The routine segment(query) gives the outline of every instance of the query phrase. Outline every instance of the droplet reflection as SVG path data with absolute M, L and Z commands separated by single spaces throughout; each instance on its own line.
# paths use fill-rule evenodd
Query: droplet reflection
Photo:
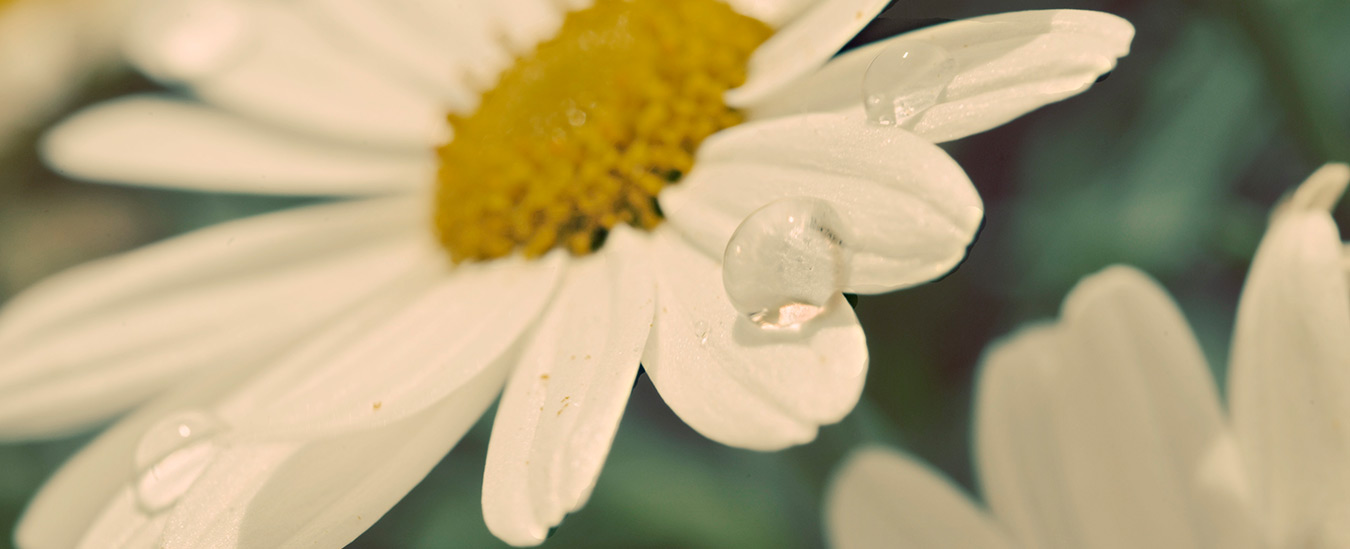
M 172 506 L 191 486 L 214 458 L 218 447 L 214 442 L 215 436 L 223 430 L 223 424 L 213 416 L 201 411 L 189 410 L 172 414 L 149 428 L 139 442 L 134 454 L 135 474 L 135 491 L 138 503 L 145 512 L 153 514 Z
M 782 329 L 798 327 L 820 315 L 832 298 L 840 292 L 846 282 L 849 252 L 843 223 L 835 209 L 823 200 L 795 196 L 772 202 L 749 215 L 734 232 L 724 253 L 723 276 L 724 287 L 733 306 L 747 318 L 762 327 Z
M 862 89 L 867 120 L 872 123 L 885 126 L 895 125 L 935 105 L 942 94 L 955 77 L 957 70 L 956 61 L 946 49 L 926 42 L 898 40 L 885 47 L 871 63 L 864 74 Z

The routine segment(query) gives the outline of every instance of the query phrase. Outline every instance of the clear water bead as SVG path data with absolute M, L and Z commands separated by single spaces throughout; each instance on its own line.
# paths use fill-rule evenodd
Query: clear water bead
M 862 88 L 866 115 L 870 122 L 885 126 L 896 125 L 936 104 L 942 94 L 955 77 L 957 70 L 956 61 L 946 49 L 928 42 L 918 41 L 897 40 L 884 48 L 873 60 L 864 74 Z
M 201 411 L 189 410 L 172 414 L 149 428 L 142 436 L 135 450 L 135 491 L 138 503 L 145 512 L 153 514 L 172 506 L 192 485 L 214 458 L 218 448 L 214 441 L 215 437 L 223 431 L 224 425 L 212 415 Z
M 764 328 L 797 328 L 821 314 L 832 298 L 840 292 L 846 282 L 849 256 L 848 237 L 842 232 L 845 226 L 835 209 L 825 201 L 801 196 L 775 201 L 750 214 L 734 232 L 724 253 L 723 274 L 724 287 L 733 306 L 748 319 Z

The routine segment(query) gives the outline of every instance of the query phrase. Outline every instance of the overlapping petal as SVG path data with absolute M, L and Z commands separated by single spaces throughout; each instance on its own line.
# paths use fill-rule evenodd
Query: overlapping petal
M 1203 357 L 1183 317 L 1163 290 L 1140 272 L 1116 266 L 1086 279 L 1067 297 L 1060 323 L 1027 331 L 991 351 L 981 383 L 978 455 L 982 479 L 991 508 L 1019 538 L 1041 547 L 1083 548 L 1144 546 L 1175 547 L 1257 547 L 1261 541 L 1259 526 L 1252 519 L 1243 469 L 1227 431 Z
M 218 225 L 118 256 L 89 263 L 49 279 L 12 300 L 0 315 L 0 435 L 6 438 L 61 434 L 120 412 L 195 371 L 253 359 L 278 349 L 383 287 L 422 261 L 439 259 L 427 239 L 416 232 L 416 200 L 388 199 L 309 207 Z
M 237 117 L 206 106 L 157 96 L 133 96 L 90 107 L 53 128 L 44 138 L 43 151 L 47 161 L 62 174 L 77 178 L 194 190 L 310 195 L 363 194 L 426 189 L 434 177 L 435 164 L 430 152 L 393 152 L 322 142 L 252 124 Z
M 885 547 L 904 549 L 1011 549 L 1019 546 L 1009 540 L 999 525 L 978 509 L 949 481 L 933 470 L 896 451 L 878 447 L 859 450 L 845 462 L 833 480 L 825 501 L 827 533 L 832 547 L 839 549 L 859 549 Z
M 1134 27 L 1121 18 L 1105 13 L 1074 10 L 1048 10 L 1006 13 L 967 19 L 918 30 L 847 52 L 814 73 L 779 90 L 777 94 L 750 106 L 751 118 L 765 118 L 810 112 L 845 110 L 863 117 L 863 75 L 882 49 L 907 41 L 919 41 L 943 47 L 956 62 L 956 75 L 934 106 L 900 124 L 905 128 L 933 142 L 949 141 L 991 129 L 1042 106 L 1080 93 L 1115 66 L 1116 60 L 1128 53 Z
M 571 265 L 552 304 L 536 326 L 501 400 L 489 445 L 483 492 L 484 518 L 495 536 L 515 545 L 534 545 L 543 542 L 549 529 L 561 521 L 564 514 L 580 508 L 588 498 L 607 455 L 625 407 L 651 325 L 655 301 L 655 283 L 636 246 L 642 243 L 627 231 L 615 231 L 601 254 L 580 260 Z
M 819 114 L 749 123 L 723 132 L 707 140 L 700 150 L 697 167 L 679 185 L 666 190 L 659 198 L 668 219 L 707 253 L 719 258 L 736 227 L 751 212 L 777 199 L 799 195 L 826 200 L 837 210 L 853 240 L 845 243 L 852 253 L 847 292 L 879 293 L 932 280 L 953 269 L 964 257 L 983 217 L 980 197 L 961 168 L 939 148 L 904 131 L 866 124 L 861 117 L 838 114 Z
M 746 83 L 724 94 L 727 104 L 733 107 L 748 107 L 823 65 L 876 16 L 887 4 L 887 0 L 821 0 L 781 28 L 755 51 L 748 62 Z
M 449 129 L 441 99 L 424 88 L 410 86 L 372 65 L 372 59 L 349 55 L 336 46 L 334 37 L 325 35 L 291 3 L 269 2 L 222 2 L 218 0 L 197 0 L 185 7 L 189 10 L 201 9 L 200 3 L 230 10 L 231 33 L 220 33 L 215 26 L 222 25 L 222 17 L 184 17 L 176 5 L 147 9 L 127 49 L 133 61 L 153 76 L 188 84 L 200 99 L 246 116 L 311 134 L 316 139 L 339 139 L 381 148 L 394 147 L 427 148 L 449 139 Z M 191 40 L 202 36 L 211 37 L 212 51 L 183 59 L 184 45 L 199 46 Z
M 1316 173 L 1276 212 L 1257 252 L 1241 296 L 1232 350 L 1229 389 L 1233 424 L 1254 480 L 1275 541 L 1290 544 L 1301 543 L 1298 531 L 1316 527 L 1350 506 L 1350 427 L 1345 421 L 1350 417 L 1350 293 L 1347 289 L 1344 248 L 1330 212 L 1350 181 L 1350 168 L 1343 164 L 1329 164 Z
M 762 450 L 778 449 L 812 440 L 819 425 L 837 422 L 852 410 L 861 394 L 869 357 L 860 325 L 841 295 L 827 305 L 826 311 L 797 330 L 776 331 L 759 328 L 735 310 L 724 294 L 719 263 L 691 248 L 678 233 L 659 228 L 649 251 L 658 286 L 655 322 L 641 361 L 664 400 L 686 423 L 709 438 L 729 445 Z

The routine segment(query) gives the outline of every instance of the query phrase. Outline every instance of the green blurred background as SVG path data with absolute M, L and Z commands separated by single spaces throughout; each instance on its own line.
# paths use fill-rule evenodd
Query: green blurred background
M 856 309 L 868 333 L 871 366 L 864 400 L 848 420 L 828 428 L 810 445 L 770 454 L 727 448 L 700 437 L 675 418 L 645 379 L 639 381 L 610 458 L 589 505 L 563 523 L 544 547 L 820 547 L 820 499 L 831 470 L 850 449 L 872 440 L 898 445 L 929 461 L 968 489 L 974 485 L 970 453 L 971 392 L 983 347 L 1022 323 L 1054 315 L 1064 294 L 1079 278 L 1112 263 L 1133 263 L 1159 278 L 1183 306 L 1222 380 L 1236 297 L 1272 203 L 1327 159 L 1350 160 L 1350 4 L 1344 0 L 1204 0 L 1084 1 L 900 0 L 875 24 L 883 33 L 935 18 L 956 19 L 1004 11 L 1070 7 L 1113 12 L 1130 20 L 1138 29 L 1132 52 L 1108 78 L 1083 95 L 1041 110 L 1004 127 L 945 146 L 969 172 L 987 204 L 987 224 L 963 266 L 939 282 L 893 294 L 862 298 Z M 295 200 L 145 190 L 74 183 L 57 178 L 37 163 L 30 138 L 0 153 L 0 300 L 67 266 L 233 217 L 290 206 Z M 484 421 L 420 486 L 354 545 L 362 547 L 500 546 L 483 525 L 478 503 L 488 427 Z M 7 532 L 40 482 L 86 439 L 0 446 L 0 530 Z M 101 77 L 81 102 L 153 86 L 133 76 Z M 1349 222 L 1343 205 L 1337 219 Z

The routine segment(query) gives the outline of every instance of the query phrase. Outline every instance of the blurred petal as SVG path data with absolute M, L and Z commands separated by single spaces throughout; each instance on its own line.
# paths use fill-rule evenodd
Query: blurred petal
M 284 358 L 220 406 L 220 415 L 244 434 L 262 439 L 309 437 L 379 426 L 413 415 L 445 398 L 509 352 L 548 303 L 565 260 L 560 251 L 533 261 L 515 257 L 479 264 L 462 264 L 452 268 L 436 264 L 363 304 L 361 309 L 327 326 L 315 337 L 292 349 Z
M 14 538 L 18 546 L 27 549 L 63 549 L 76 547 L 82 538 L 102 536 L 111 547 L 113 537 L 130 537 L 140 530 L 157 535 L 168 516 L 152 525 L 148 516 L 137 508 L 128 482 L 136 467 L 133 460 L 141 439 L 150 427 L 157 424 L 167 415 L 178 410 L 199 407 L 234 389 L 249 375 L 259 369 L 261 360 L 207 372 L 140 408 L 106 430 L 67 461 L 45 484 L 29 504 L 17 526 Z M 103 526 L 122 533 L 92 532 L 96 519 L 109 514 L 119 514 L 119 520 L 106 522 Z
M 659 198 L 668 219 L 709 254 L 720 258 L 733 231 L 753 211 L 781 197 L 804 196 L 822 199 L 834 205 L 855 241 L 846 243 L 852 252 L 848 292 L 879 293 L 930 281 L 952 270 L 964 257 L 984 214 L 978 194 L 958 164 L 937 147 L 904 131 L 865 124 L 862 118 L 836 114 L 819 114 L 750 123 L 722 132 L 705 141 L 700 150 L 697 167 L 679 184 L 666 189 Z
M 1076 10 L 1049 10 L 1006 13 L 957 21 L 904 34 L 845 53 L 800 82 L 786 88 L 751 109 L 752 118 L 774 117 L 806 112 L 845 110 L 862 115 L 863 77 L 874 58 L 887 46 L 907 41 L 923 41 L 945 48 L 957 62 L 957 74 L 935 105 L 900 125 L 933 142 L 949 141 L 994 128 L 1035 109 L 1085 91 L 1101 75 L 1113 69 L 1118 58 L 1128 54 L 1134 28 L 1127 22 L 1111 14 Z
M 376 200 L 309 207 L 222 224 L 137 250 L 77 267 L 49 279 L 16 297 L 0 314 L 0 439 L 61 434 L 100 421 L 137 403 L 191 372 L 250 359 L 285 345 L 374 292 L 436 253 L 412 224 L 415 200 Z
M 632 247 L 638 244 L 630 233 L 617 230 L 610 235 L 603 252 L 577 261 L 570 267 L 554 301 L 534 331 L 501 401 L 490 441 L 483 490 L 484 517 L 492 533 L 514 545 L 536 545 L 544 541 L 549 529 L 561 522 L 564 514 L 580 508 L 587 500 L 603 465 L 626 405 L 652 321 L 655 297 L 653 277 Z
M 887 4 L 887 0 L 821 0 L 804 13 L 792 20 L 761 45 L 750 58 L 747 67 L 747 79 L 743 85 L 726 93 L 725 98 L 728 105 L 734 107 L 748 107 L 822 66 L 875 17 Z
M 853 312 L 840 295 L 826 307 L 826 311 L 797 330 L 768 331 L 752 324 L 732 307 L 723 289 L 720 265 L 691 247 L 671 230 L 661 229 L 653 236 L 652 259 L 657 282 L 657 308 L 652 332 L 641 361 L 664 400 L 690 426 L 711 439 L 729 445 L 758 450 L 774 450 L 812 440 L 819 425 L 837 422 L 853 409 L 861 393 L 867 368 L 867 352 L 863 334 Z
M 226 449 L 173 509 L 161 546 L 165 548 L 340 547 L 352 541 L 408 493 L 468 431 L 497 396 L 507 371 L 501 364 L 484 371 L 443 400 L 413 416 L 373 429 L 357 431 L 300 444 L 268 443 L 255 446 L 247 444 Z
M 759 20 L 775 28 L 780 28 L 802 14 L 802 12 L 814 5 L 820 3 L 822 0 L 728 0 L 727 2 L 736 12 Z
M 1254 259 L 1241 297 L 1231 357 L 1230 398 L 1234 425 L 1277 542 L 1294 544 L 1293 532 L 1330 518 L 1324 514 L 1350 505 L 1350 473 L 1344 465 L 1350 461 L 1350 293 L 1347 289 L 1344 253 L 1338 230 L 1328 211 L 1345 190 L 1350 171 L 1344 164 L 1331 164 L 1316 172 L 1276 213 Z
M 455 56 L 446 55 L 438 41 L 418 31 L 418 25 L 401 16 L 396 3 L 355 0 L 306 0 L 298 5 L 312 15 L 314 19 L 329 30 L 333 42 L 349 56 L 364 59 L 367 64 L 411 86 L 417 86 L 436 96 L 450 109 L 459 112 L 468 112 L 476 105 L 478 94 L 471 88 L 465 74 L 457 64 Z
M 232 2 L 237 28 L 218 46 L 227 52 L 202 57 L 203 67 L 164 58 L 181 55 L 184 47 L 197 44 L 187 38 L 196 35 L 216 36 L 206 30 L 220 24 L 218 17 L 181 17 L 172 5 L 144 11 L 149 19 L 138 24 L 128 41 L 142 46 L 128 48 L 134 62 L 154 75 L 187 83 L 198 97 L 212 104 L 318 136 L 386 147 L 428 148 L 449 139 L 445 108 L 434 94 L 399 81 L 370 65 L 371 60 L 346 53 L 320 32 L 290 3 L 260 2 Z
M 197 104 L 155 96 L 130 96 L 91 107 L 64 121 L 46 135 L 42 148 L 47 161 L 65 176 L 95 180 L 193 190 L 306 195 L 359 194 L 424 189 L 434 180 L 435 160 L 429 153 L 388 152 L 326 143 L 257 126 L 235 116 Z
M 1071 548 L 1144 547 L 1257 547 L 1262 539 L 1244 500 L 1248 490 L 1225 426 L 1205 361 L 1187 323 L 1165 292 L 1143 273 L 1118 266 L 1084 279 L 1066 298 L 1060 324 L 1023 333 L 991 350 L 979 390 L 978 463 L 991 508 L 1028 546 Z
M 948 480 L 935 471 L 898 452 L 880 447 L 859 450 L 846 461 L 831 483 L 825 504 L 825 524 L 830 545 L 837 549 L 861 549 L 887 547 L 902 549 L 1010 549 L 1015 547 L 997 525 L 978 509 Z
M 501 41 L 493 25 L 482 23 L 491 19 L 494 7 L 489 3 L 472 0 L 386 0 L 386 4 L 408 22 L 411 32 L 417 32 L 438 43 L 437 53 L 449 61 L 453 61 L 479 90 L 493 86 L 501 72 L 511 65 L 513 59 Z

